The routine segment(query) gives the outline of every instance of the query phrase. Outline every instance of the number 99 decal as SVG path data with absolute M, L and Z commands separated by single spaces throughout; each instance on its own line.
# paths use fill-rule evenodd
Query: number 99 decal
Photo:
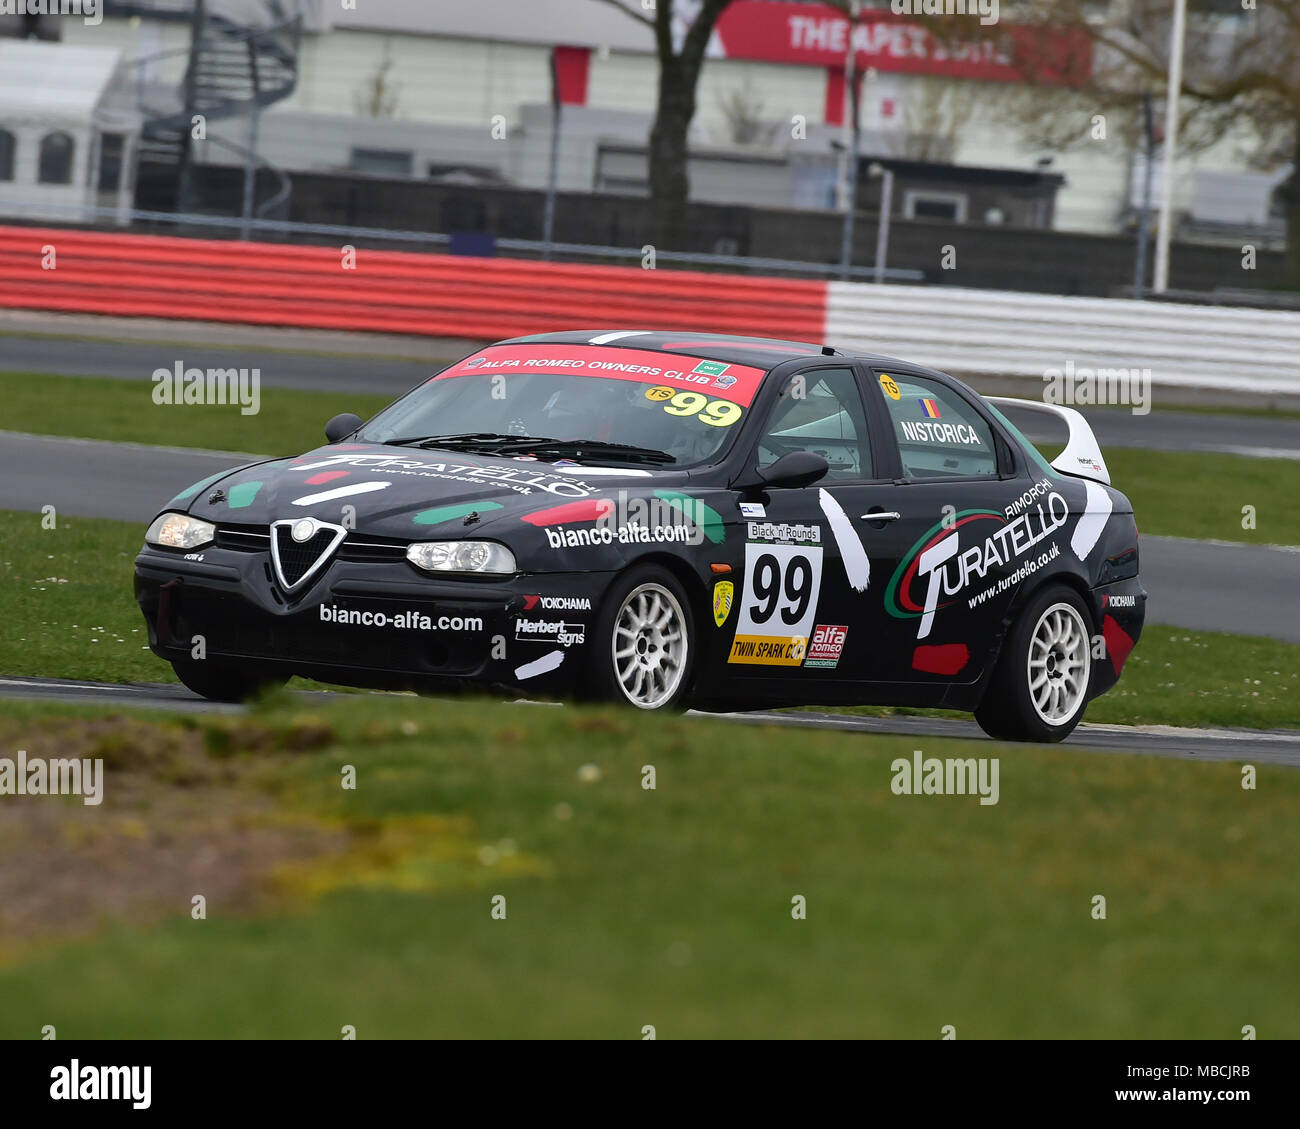
M 797 666 L 802 663 L 808 639 L 815 621 L 822 571 L 823 547 L 813 546 L 750 543 L 746 545 L 744 592 L 729 662 L 774 665 Z
M 781 564 L 773 553 L 769 551 L 759 555 L 754 563 L 753 585 L 752 621 L 757 625 L 767 624 L 779 611 L 779 620 L 786 625 L 798 624 L 807 613 L 813 592 L 814 581 L 811 561 L 805 556 L 790 557 L 783 572 Z
M 741 406 L 730 401 L 719 399 L 711 400 L 703 393 L 687 391 L 675 393 L 663 408 L 669 414 L 682 417 L 695 416 L 702 422 L 714 427 L 727 427 L 735 423 L 743 413 Z

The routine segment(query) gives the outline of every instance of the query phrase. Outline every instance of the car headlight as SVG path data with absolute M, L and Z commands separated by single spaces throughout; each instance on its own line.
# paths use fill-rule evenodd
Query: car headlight
M 509 549 L 497 543 L 482 541 L 439 541 L 414 543 L 408 546 L 406 556 L 411 563 L 426 571 L 490 574 L 513 574 L 516 570 L 516 561 Z
M 145 535 L 146 542 L 153 545 L 176 549 L 194 549 L 211 543 L 214 539 L 216 528 L 214 524 L 180 513 L 171 512 L 160 515 L 150 526 Z

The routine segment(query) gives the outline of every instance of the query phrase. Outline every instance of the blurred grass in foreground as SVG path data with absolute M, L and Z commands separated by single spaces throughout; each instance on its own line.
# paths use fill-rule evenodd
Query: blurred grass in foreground
M 258 872 L 275 860 L 243 859 L 264 896 L 247 909 L 234 889 L 209 899 L 207 920 L 191 920 L 189 894 L 204 891 L 178 878 L 171 903 L 104 918 L 90 939 L 29 945 L 0 969 L 0 1037 L 35 1038 L 47 1023 L 62 1037 L 337 1037 L 347 1023 L 362 1037 L 601 1037 L 639 1039 L 650 1024 L 660 1037 L 938 1037 L 948 1023 L 960 1038 L 1240 1038 L 1245 1023 L 1265 1038 L 1300 1037 L 1300 1021 L 1288 992 L 1300 946 L 1294 887 L 1300 772 L 1262 766 L 1256 791 L 1242 790 L 1240 766 L 1029 747 L 924 742 L 925 755 L 1000 757 L 1000 803 L 982 807 L 974 796 L 899 796 L 891 793 L 891 759 L 910 756 L 917 740 L 739 726 L 701 719 L 548 708 L 503 711 L 491 702 L 440 703 L 390 696 L 339 701 L 304 717 L 281 698 L 250 719 L 159 720 L 154 738 L 135 730 L 131 743 L 93 736 L 111 755 L 102 808 L 69 802 L 56 818 L 89 829 L 57 836 L 27 869 L 28 891 L 62 873 L 69 899 L 114 868 L 120 836 L 130 836 L 139 882 L 205 848 L 210 875 L 229 874 L 224 855 L 272 828 L 320 826 L 326 855 Z M 4 743 L 35 745 L 52 725 L 62 746 L 76 748 L 79 711 L 0 703 Z M 14 822 L 51 798 L 0 799 L 0 836 L 12 858 Z M 341 766 L 356 766 L 356 791 L 340 789 Z M 806 897 L 807 920 L 791 918 L 794 896 Z M 506 920 L 491 917 L 493 896 L 506 897 Z M 1106 920 L 1092 918 L 1093 896 L 1107 898 Z M 642 788 L 643 765 L 655 766 L 656 789 Z M 180 824 L 182 800 L 199 814 Z

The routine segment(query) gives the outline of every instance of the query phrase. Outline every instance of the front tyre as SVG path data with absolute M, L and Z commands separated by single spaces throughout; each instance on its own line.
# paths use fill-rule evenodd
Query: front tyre
M 1091 639 L 1087 609 L 1076 592 L 1062 585 L 1050 585 L 1030 599 L 1009 632 L 983 700 L 975 712 L 976 720 L 990 737 L 1020 741 L 1057 742 L 1070 734 L 1081 720 L 1086 706 L 1091 675 Z
M 251 666 L 231 666 L 208 660 L 174 660 L 171 664 L 179 680 L 193 692 L 211 701 L 231 703 L 244 702 L 269 689 L 283 685 L 288 677 L 272 675 Z
M 655 566 L 640 566 L 629 571 L 613 584 L 602 604 L 594 633 L 591 662 L 591 694 L 601 700 L 612 701 L 646 710 L 669 709 L 681 703 L 689 687 L 694 657 L 694 628 L 690 602 L 682 586 L 670 572 Z

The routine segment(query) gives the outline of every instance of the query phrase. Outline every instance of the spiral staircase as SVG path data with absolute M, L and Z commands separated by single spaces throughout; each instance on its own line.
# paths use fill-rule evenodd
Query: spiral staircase
M 206 200 L 196 183 L 193 120 L 197 114 L 203 117 L 207 143 L 234 157 L 241 166 L 252 160 L 257 171 L 253 215 L 266 218 L 285 218 L 291 187 L 288 176 L 248 148 L 225 139 L 211 128 L 215 122 L 250 117 L 292 94 L 297 84 L 302 18 L 292 0 L 266 0 L 266 27 L 239 23 L 239 4 L 222 4 L 220 0 L 105 0 L 105 15 L 185 22 L 191 26 L 190 47 L 137 59 L 134 63 L 140 110 L 143 116 L 136 184 L 136 208 L 158 212 L 241 211 L 230 199 Z M 162 61 L 180 54 L 188 56 L 180 85 L 170 87 L 145 79 Z

